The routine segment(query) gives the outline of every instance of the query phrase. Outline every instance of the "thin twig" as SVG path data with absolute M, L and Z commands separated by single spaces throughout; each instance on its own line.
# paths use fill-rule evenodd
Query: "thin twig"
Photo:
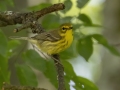
M 66 9 L 65 8 L 65 7 L 63 3 L 57 3 L 59 4 L 55 4 L 49 7 L 43 9 L 39 11 L 35 12 L 37 17 L 38 18 L 39 18 L 46 14 L 60 10 Z

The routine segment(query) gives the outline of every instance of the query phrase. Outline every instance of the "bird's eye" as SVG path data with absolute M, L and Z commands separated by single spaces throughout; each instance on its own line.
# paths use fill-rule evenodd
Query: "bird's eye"
M 63 27 L 62 30 L 63 30 L 67 29 Z

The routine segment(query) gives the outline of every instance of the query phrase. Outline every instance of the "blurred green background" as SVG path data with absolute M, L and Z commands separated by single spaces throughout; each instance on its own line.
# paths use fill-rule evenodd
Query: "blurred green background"
M 109 12 L 114 13 L 114 10 L 119 11 L 119 7 L 114 9 L 110 9 L 112 5 L 111 0 L 73 0 L 27 0 L 23 1 L 17 0 L 5 0 L 0 2 L 0 11 L 4 11 L 9 10 L 13 11 L 22 12 L 36 11 L 49 6 L 56 3 L 64 3 L 66 7 L 65 10 L 60 11 L 51 13 L 46 15 L 39 19 L 39 21 L 46 30 L 56 29 L 60 24 L 69 22 L 73 24 L 74 40 L 70 48 L 60 53 L 60 57 L 62 61 L 65 71 L 65 82 L 67 90 L 120 90 L 119 81 L 120 81 L 119 70 L 120 66 L 119 61 L 120 52 L 119 54 L 119 29 L 116 25 L 120 25 L 120 23 L 116 21 L 120 19 L 115 19 L 110 17 L 116 17 L 109 14 Z M 57 76 L 53 61 L 51 60 L 47 61 L 40 57 L 38 53 L 32 48 L 31 44 L 25 41 L 11 40 L 7 37 L 12 36 L 34 36 L 29 29 L 27 29 L 17 33 L 13 33 L 13 29 L 21 25 L 13 25 L 15 26 L 0 27 L 0 88 L 2 87 L 2 83 L 5 82 L 15 85 L 21 85 L 39 87 L 45 88 L 49 90 L 57 90 Z M 115 25 L 111 24 L 115 22 Z M 115 27 L 112 30 L 111 27 Z M 114 3 L 118 1 L 113 1 Z M 112 8 L 116 7 L 114 5 Z M 119 13 L 116 14 L 119 16 Z M 108 4 L 105 3 L 110 3 Z

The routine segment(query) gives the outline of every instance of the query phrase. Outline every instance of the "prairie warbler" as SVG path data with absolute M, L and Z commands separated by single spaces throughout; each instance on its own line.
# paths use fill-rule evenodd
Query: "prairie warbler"
M 44 32 L 40 34 L 36 35 L 32 37 L 23 37 L 13 36 L 9 38 L 14 39 L 16 39 L 27 40 L 33 44 L 37 46 L 37 48 L 42 52 L 40 53 L 44 54 L 44 56 L 40 55 L 45 58 L 47 56 L 45 55 L 50 55 L 57 54 L 62 51 L 63 51 L 70 46 L 73 40 L 72 29 L 72 25 L 68 23 L 64 23 L 66 24 L 62 24 L 58 29 L 49 31 L 48 32 Z

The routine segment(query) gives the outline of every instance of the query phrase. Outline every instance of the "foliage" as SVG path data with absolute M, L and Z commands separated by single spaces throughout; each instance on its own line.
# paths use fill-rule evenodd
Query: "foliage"
M 3 11 L 7 9 L 7 6 L 14 6 L 13 0 L 1 0 L 0 3 L 0 11 Z
M 64 2 L 66 6 L 66 9 L 56 14 L 49 14 L 44 17 L 42 21 L 42 25 L 45 29 L 49 29 L 56 28 L 62 23 L 69 22 L 73 24 L 74 30 L 74 42 L 71 47 L 67 50 L 61 53 L 60 54 L 65 70 L 65 76 L 66 86 L 67 90 L 70 90 L 70 81 L 72 81 L 76 84 L 71 87 L 73 87 L 77 90 L 98 90 L 98 89 L 95 84 L 90 81 L 87 79 L 76 75 L 76 74 L 74 71 L 72 65 L 65 59 L 70 59 L 77 56 L 78 54 L 85 58 L 86 61 L 88 61 L 93 52 L 93 47 L 95 39 L 99 45 L 100 44 L 106 47 L 109 51 L 118 56 L 120 55 L 119 53 L 113 46 L 109 45 L 105 38 L 101 35 L 99 34 L 85 35 L 80 32 L 80 30 L 78 30 L 81 26 L 88 27 L 100 27 L 100 25 L 94 24 L 88 15 L 78 12 L 78 17 L 66 16 L 64 15 L 71 9 L 73 4 L 71 0 L 65 0 Z M 23 53 L 21 57 L 24 62 L 24 64 L 20 64 L 16 63 L 16 69 L 18 78 L 21 85 L 25 85 L 36 86 L 38 85 L 37 78 L 35 74 L 33 69 L 36 69 L 42 72 L 57 89 L 57 76 L 53 61 L 52 60 L 48 61 L 45 60 L 40 57 L 38 53 L 33 50 L 27 50 L 27 51 Z M 10 72 L 8 69 L 8 62 L 9 58 L 10 58 L 16 54 L 14 51 L 18 46 L 20 44 L 19 42 L 15 40 L 11 40 L 9 41 L 7 40 L 5 35 L 0 31 L 0 75 L 0 89 L 3 82 L 7 82 L 10 83 Z M 33 10 L 36 11 L 41 9 L 47 6 L 51 5 L 51 3 L 41 3 L 41 4 L 29 8 L 29 10 Z M 87 4 L 89 0 L 78 0 L 76 1 L 77 5 L 76 8 L 80 8 L 81 9 Z M 77 19 L 80 23 L 73 23 L 72 20 L 73 18 Z M 8 1 L 13 5 L 13 2 L 9 0 L 4 0 L 6 1 L 5 3 L 9 2 Z M 0 7 L 4 7 L 5 6 L 1 6 L 1 2 L 0 5 Z M 61 17 L 64 16 L 66 17 Z
M 17 48 L 20 43 L 18 41 L 14 40 L 12 40 L 8 42 L 6 37 L 2 31 L 0 29 L 0 43 L 1 41 L 0 46 L 0 89 L 1 87 L 3 82 L 7 82 L 10 83 L 10 73 L 8 69 L 8 61 L 11 56 L 15 54 L 11 52 L 15 49 L 16 46 Z
M 77 0 L 77 7 L 79 8 L 83 8 L 88 2 L 89 1 L 91 0 L 83 0 L 85 1 L 81 0 Z

